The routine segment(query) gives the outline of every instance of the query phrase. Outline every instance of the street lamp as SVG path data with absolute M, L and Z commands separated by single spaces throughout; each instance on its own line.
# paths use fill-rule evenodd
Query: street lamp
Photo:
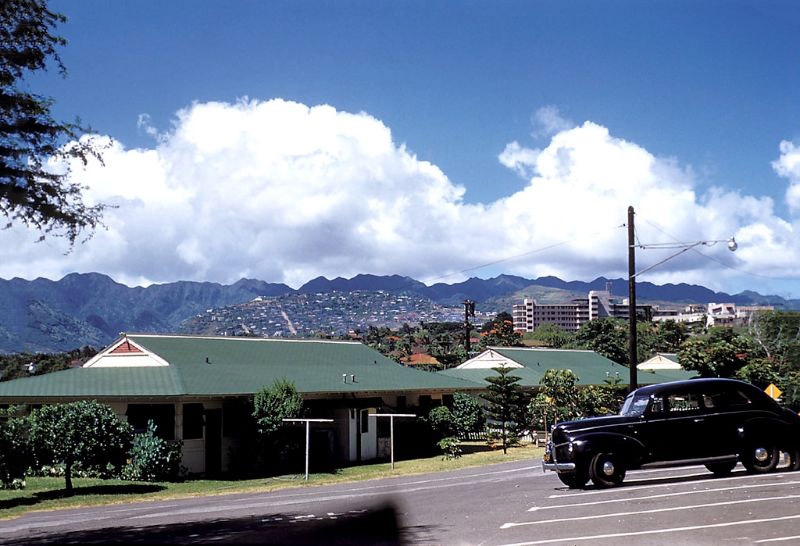
M 689 242 L 683 242 L 648 244 L 634 244 L 634 207 L 628 206 L 628 260 L 629 272 L 628 276 L 629 298 L 629 354 L 630 390 L 634 391 L 638 387 L 637 376 L 637 366 L 638 362 L 637 351 L 636 310 L 636 300 L 635 281 L 637 276 L 653 269 L 671 259 L 698 246 L 712 246 L 718 243 L 726 243 L 729 251 L 737 251 L 738 245 L 733 236 L 726 240 L 712 240 Z M 680 249 L 675 253 L 638 273 L 635 269 L 635 251 L 637 247 L 644 249 Z

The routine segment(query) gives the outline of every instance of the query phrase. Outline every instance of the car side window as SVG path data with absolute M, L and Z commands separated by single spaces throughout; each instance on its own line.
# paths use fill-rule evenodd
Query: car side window
M 668 394 L 667 400 L 668 412 L 671 414 L 676 414 L 678 415 L 696 412 L 700 410 L 700 397 L 695 393 L 683 392 Z
M 715 391 L 703 393 L 702 397 L 704 406 L 708 409 L 714 411 L 719 411 L 733 409 L 741 409 L 749 406 L 753 403 L 745 394 L 738 390 L 725 390 L 721 391 Z
M 653 395 L 652 402 L 649 410 L 650 414 L 657 415 L 663 415 L 665 410 L 664 407 L 664 399 L 662 395 Z

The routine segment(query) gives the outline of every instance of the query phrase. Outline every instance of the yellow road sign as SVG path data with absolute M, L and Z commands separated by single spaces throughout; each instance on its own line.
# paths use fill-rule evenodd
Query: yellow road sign
M 777 400 L 782 395 L 782 391 L 776 386 L 774 384 L 770 384 L 767 388 L 766 386 L 765 392 L 772 398 Z

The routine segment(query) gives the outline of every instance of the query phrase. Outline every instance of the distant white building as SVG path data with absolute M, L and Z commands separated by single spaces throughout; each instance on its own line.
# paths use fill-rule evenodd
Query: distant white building
M 758 312 L 775 310 L 773 306 L 762 305 L 748 306 L 738 306 L 732 303 L 707 303 L 706 323 L 707 327 L 716 326 L 734 326 L 747 324 L 753 314 Z
M 516 304 L 512 306 L 512 313 L 514 330 L 518 332 L 528 332 L 533 331 L 541 325 L 547 323 L 555 324 L 567 331 L 577 331 L 581 325 L 591 320 L 608 317 L 620 318 L 627 320 L 629 316 L 628 304 L 626 299 L 619 299 L 612 296 L 609 290 L 589 291 L 587 298 L 574 299 L 567 303 L 555 304 L 539 304 L 533 299 L 524 299 L 522 304 Z M 637 305 L 637 313 L 650 317 L 651 312 L 651 305 Z

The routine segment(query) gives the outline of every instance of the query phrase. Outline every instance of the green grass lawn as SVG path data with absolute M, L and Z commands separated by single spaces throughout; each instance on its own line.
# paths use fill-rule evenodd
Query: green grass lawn
M 543 449 L 531 446 L 511 447 L 506 455 L 499 449 L 492 449 L 480 442 L 463 442 L 464 455 L 454 460 L 443 460 L 441 456 L 401 461 L 396 461 L 394 471 L 387 462 L 346 467 L 329 473 L 310 474 L 308 482 L 303 480 L 303 475 L 293 475 L 245 480 L 189 480 L 177 483 L 165 482 L 137 482 L 80 478 L 73 478 L 74 496 L 66 497 L 64 493 L 64 478 L 28 477 L 25 490 L 0 490 L 0 519 L 15 517 L 29 511 L 153 500 L 242 492 L 266 492 L 295 487 L 308 487 L 449 470 L 527 459 L 540 460 Z

